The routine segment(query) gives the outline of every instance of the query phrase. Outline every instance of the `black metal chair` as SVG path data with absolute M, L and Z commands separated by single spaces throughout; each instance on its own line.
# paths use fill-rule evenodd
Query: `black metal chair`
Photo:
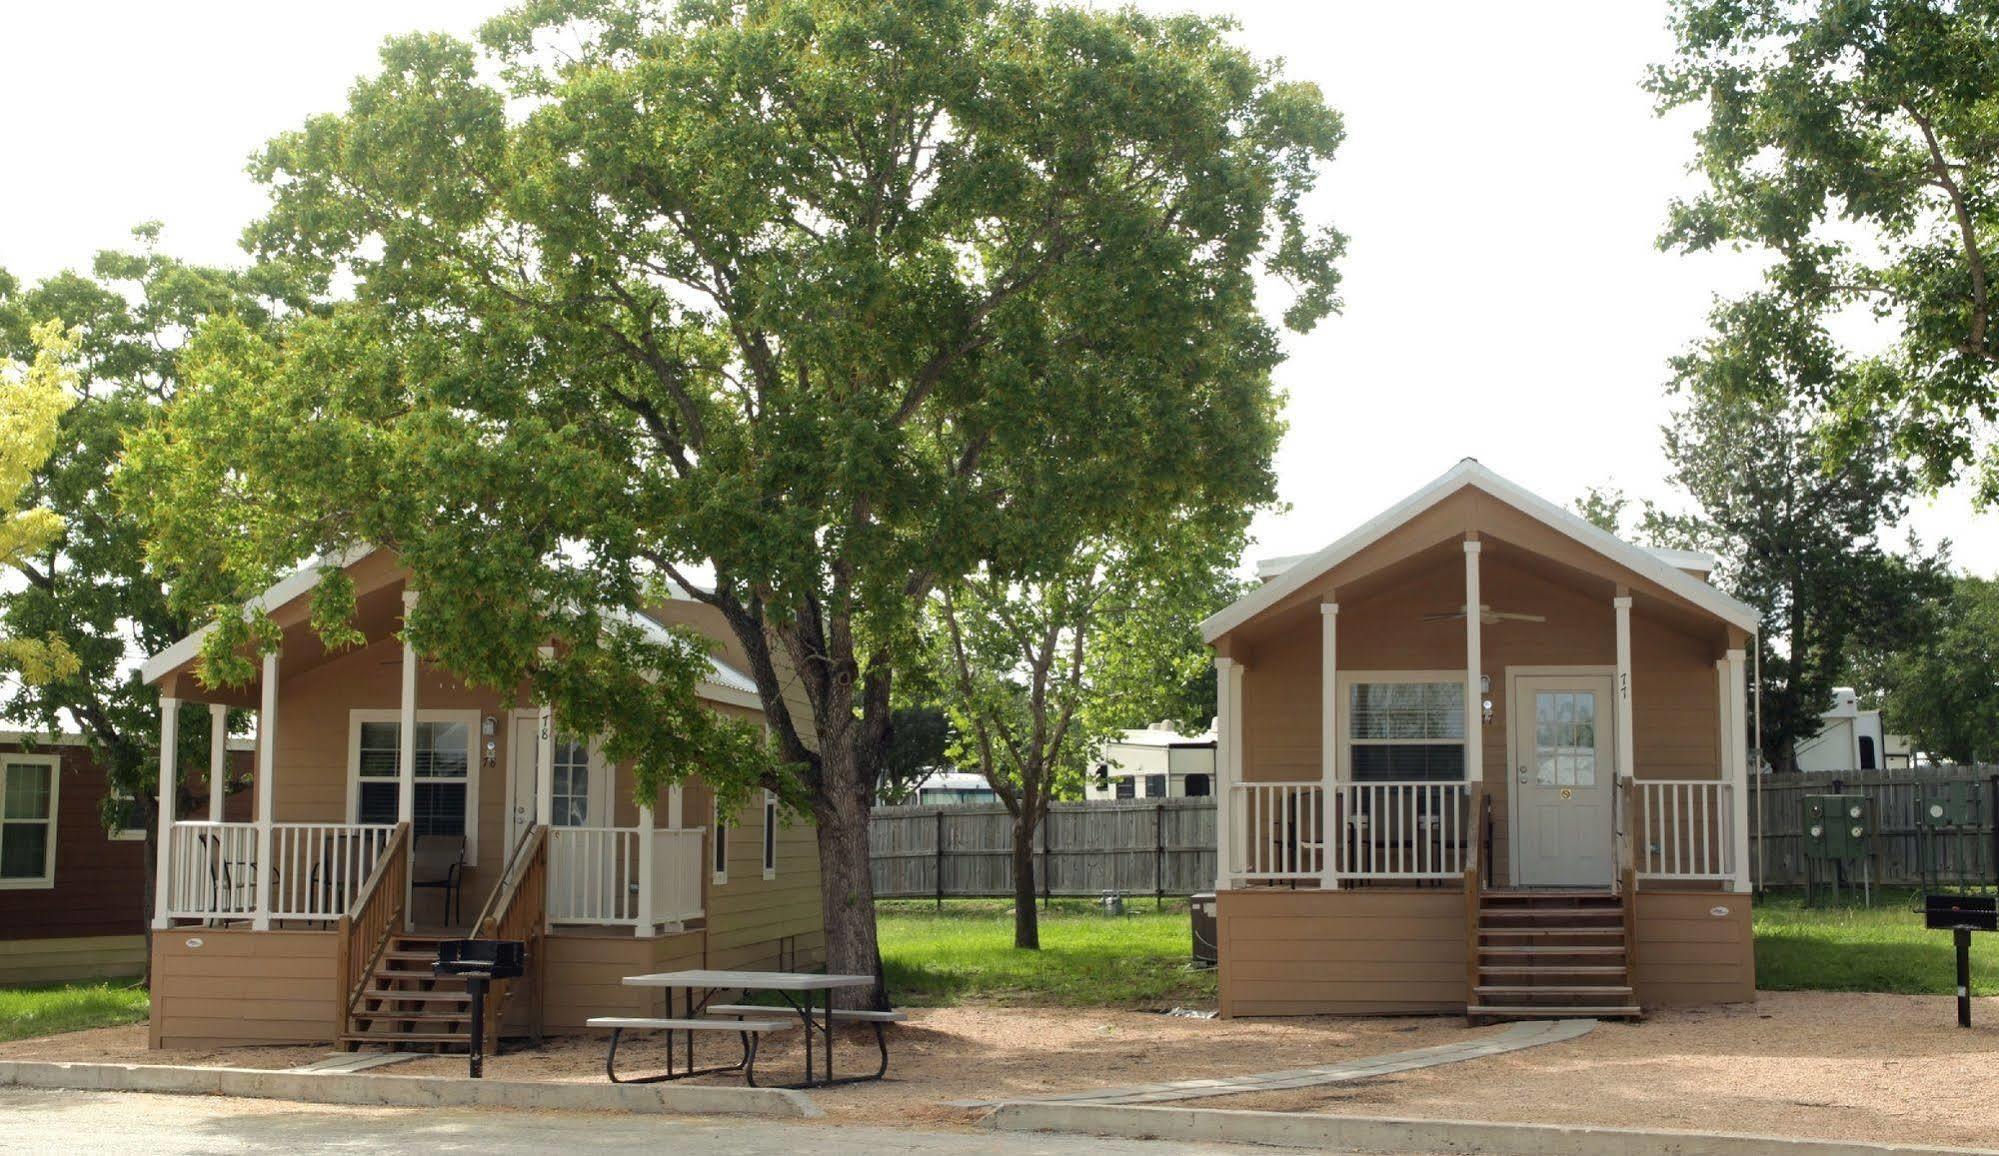
M 462 912 L 462 887 L 466 842 L 463 836 L 427 835 L 415 839 L 411 864 L 411 889 L 436 889 L 444 892 L 443 914 L 447 926 L 457 926 L 457 918 Z

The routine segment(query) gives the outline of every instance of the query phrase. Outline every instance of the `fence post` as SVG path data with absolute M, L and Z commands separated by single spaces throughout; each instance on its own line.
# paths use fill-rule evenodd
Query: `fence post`
M 941 913 L 945 890 L 945 844 L 944 837 L 945 815 L 941 809 L 936 812 L 934 837 L 935 849 L 935 865 L 934 878 L 936 902 L 936 909 Z
M 1988 864 L 1995 884 L 1999 884 L 1999 773 L 1994 773 L 1988 780 L 1987 800 L 1989 805 L 1991 825 Z M 1981 873 L 1981 884 L 1983 881 L 1983 873 Z
M 1155 888 L 1155 910 L 1163 910 L 1165 852 L 1164 827 L 1164 817 L 1165 804 L 1163 800 L 1155 805 L 1155 857 L 1154 866 Z
M 1052 826 L 1052 810 L 1053 802 L 1044 803 L 1040 823 L 1042 862 L 1041 872 L 1044 910 L 1049 910 L 1052 906 L 1052 882 L 1050 876 L 1050 833 Z

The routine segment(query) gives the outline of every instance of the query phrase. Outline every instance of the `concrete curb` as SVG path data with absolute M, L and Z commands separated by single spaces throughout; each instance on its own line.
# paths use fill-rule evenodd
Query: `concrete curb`
M 1799 1139 L 1751 1135 L 1595 1127 L 1342 1116 L 1255 1111 L 1035 1102 L 1002 1103 L 988 1118 L 993 1129 L 1011 1132 L 1070 1132 L 1122 1138 L 1245 1144 L 1360 1152 L 1470 1152 L 1527 1156 L 1763 1156 L 1774 1152 L 1807 1156 L 1884 1156 L 1981 1153 L 1991 1156 L 1993 1150 Z
M 301 1072 L 235 1068 L 21 1061 L 0 1061 L 0 1085 L 32 1088 L 227 1096 L 360 1106 L 417 1107 L 470 1107 L 706 1115 L 741 1115 L 794 1119 L 820 1117 L 824 1112 L 800 1091 L 781 1089 L 593 1083 L 550 1083 L 328 1072 Z

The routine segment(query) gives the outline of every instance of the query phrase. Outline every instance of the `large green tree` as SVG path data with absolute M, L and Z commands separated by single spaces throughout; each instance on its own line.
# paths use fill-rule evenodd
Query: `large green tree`
M 33 327 L 30 332 L 31 357 L 25 364 L 0 355 L 0 576 L 10 570 L 33 574 L 33 559 L 59 537 L 63 528 L 62 515 L 36 500 L 33 483 L 57 445 L 63 415 L 73 404 L 74 371 L 66 364 L 76 345 L 59 322 L 51 321 Z M 14 673 L 22 683 L 37 684 L 74 674 L 77 664 L 75 656 L 55 633 L 21 629 L 0 630 L 0 670 Z
M 1960 575 L 1945 595 L 1927 603 L 1919 611 L 1917 628 L 1901 648 L 1858 656 L 1859 684 L 1877 695 L 1889 729 L 1910 736 L 1916 749 L 1936 758 L 1966 764 L 1999 764 L 1999 580 Z
M 34 474 L 31 491 L 61 526 L 18 561 L 22 581 L 0 588 L 0 631 L 56 640 L 75 661 L 62 671 L 0 684 L 0 717 L 51 732 L 76 727 L 107 777 L 105 821 L 144 829 L 148 858 L 156 852 L 158 696 L 136 676 L 137 661 L 191 631 L 196 619 L 171 606 L 159 576 L 148 570 L 139 525 L 120 505 L 109 483 L 131 434 L 149 423 L 181 389 L 181 356 L 188 337 L 207 317 L 229 316 L 250 327 L 266 326 L 291 292 L 280 266 L 246 272 L 189 264 L 160 251 L 160 226 L 150 223 L 136 228 L 131 250 L 98 253 L 88 271 L 61 272 L 27 287 L 0 273 L 0 349 L 25 357 L 36 326 L 68 325 L 74 399 L 51 438 L 52 451 Z M 206 765 L 208 729 L 186 728 L 182 765 Z M 148 897 L 154 876 L 146 871 Z M 194 800 L 184 789 L 182 806 Z
M 1673 481 L 1693 500 L 1693 510 L 1681 514 L 1646 503 L 1639 534 L 1657 545 L 1706 550 L 1718 556 L 1717 583 L 1761 611 L 1763 756 L 1778 769 L 1793 769 L 1796 743 L 1818 732 L 1834 686 L 1861 650 L 1899 646 L 1911 635 L 1924 600 L 1942 588 L 1944 561 L 1912 540 L 1901 550 L 1890 549 L 1883 539 L 1904 517 L 1917 482 L 1880 440 L 1865 453 L 1834 453 L 1819 434 L 1824 412 L 1809 399 L 1826 392 L 1820 387 L 1857 371 L 1830 342 L 1774 324 L 1738 327 L 1717 316 L 1715 334 L 1674 360 L 1676 409 L 1663 438 Z
M 982 772 L 1010 814 L 1016 948 L 1039 948 L 1033 839 L 1058 794 L 1076 791 L 1103 743 L 1122 729 L 1142 725 L 1184 706 L 1183 687 L 1209 670 L 1209 653 L 1199 637 L 1198 622 L 1228 602 L 1229 570 L 1241 555 L 1248 508 L 1135 518 L 1122 534 L 1080 544 L 1070 555 L 1034 572 L 1013 575 L 990 565 L 941 589 L 934 606 L 936 644 L 947 709 L 958 734 L 958 761 Z
M 147 504 L 157 561 L 182 576 L 189 597 L 230 598 L 297 559 L 364 540 L 398 548 L 423 596 L 407 627 L 416 644 L 474 679 L 504 686 L 526 673 L 572 717 L 638 757 L 642 790 L 721 752 L 694 743 L 674 759 L 675 679 L 646 682 L 635 671 L 673 664 L 629 636 L 606 643 L 596 607 L 634 607 L 671 580 L 720 610 L 748 654 L 782 768 L 739 769 L 808 806 L 817 827 L 831 968 L 879 973 L 866 840 L 899 666 L 915 661 L 915 620 L 932 591 L 992 559 L 1022 573 L 1138 507 L 1268 499 L 1278 405 L 1269 377 L 1280 351 L 1257 297 L 1273 280 L 1291 285 L 1285 322 L 1306 329 L 1335 306 L 1338 234 L 1311 226 L 1303 202 L 1342 130 L 1317 93 L 1230 44 L 1223 23 L 992 0 L 753 0 L 747 3 L 537 0 L 488 24 L 476 45 L 437 35 L 393 39 L 345 108 L 274 140 L 252 166 L 274 203 L 248 235 L 254 250 L 351 292 L 271 343 L 228 325 L 204 333 L 203 387 L 133 459 L 128 492 Z M 213 657 L 260 634 L 227 611 Z M 334 582 L 316 619 L 338 637 L 343 599 Z M 567 643 L 552 671 L 534 653 L 551 634 Z
M 1765 286 L 1722 319 L 1741 334 L 1854 332 L 1841 314 L 1872 314 L 1886 340 L 1850 373 L 1824 383 L 1822 429 L 1848 458 L 1878 451 L 1884 427 L 1894 450 L 1914 461 L 1931 487 L 1947 484 L 1975 465 L 1981 501 L 1999 501 L 1999 452 L 1991 438 L 1999 406 L 1999 139 L 1999 4 L 1989 0 L 1673 0 L 1671 21 L 1677 55 L 1650 75 L 1662 111 L 1697 106 L 1706 118 L 1696 137 L 1702 192 L 1674 205 L 1665 244 L 1690 252 L 1733 244 L 1770 252 Z

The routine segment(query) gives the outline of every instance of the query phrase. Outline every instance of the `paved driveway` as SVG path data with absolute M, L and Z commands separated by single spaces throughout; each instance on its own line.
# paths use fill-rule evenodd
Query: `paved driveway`
M 814 1124 L 460 1109 L 368 1109 L 227 1098 L 0 1089 L 0 1152 L 169 1154 L 298 1151 L 517 1154 L 591 1151 L 678 1151 L 720 1156 L 894 1156 L 905 1153 L 992 1154 L 999 1156 L 1185 1156 L 1192 1153 L 1269 1153 L 1269 1149 L 1060 1136 L 908 1131 Z

